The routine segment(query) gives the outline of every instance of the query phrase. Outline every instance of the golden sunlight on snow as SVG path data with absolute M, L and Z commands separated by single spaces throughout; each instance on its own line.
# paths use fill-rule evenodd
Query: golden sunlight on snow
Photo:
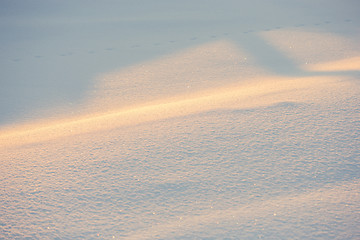
M 220 226 L 219 233 L 232 229 L 242 232 L 258 224 L 260 229 L 273 226 L 296 237 L 298 227 L 304 227 L 302 234 L 311 234 L 306 227 L 314 224 L 316 233 L 322 231 L 323 223 L 327 221 L 329 229 L 339 226 L 338 232 L 352 230 L 358 220 L 359 182 L 356 176 L 358 135 L 357 104 L 360 90 L 356 72 L 360 70 L 360 52 L 354 41 L 328 33 L 294 31 L 290 29 L 262 32 L 257 35 L 296 63 L 298 72 L 284 76 L 258 64 L 253 56 L 235 42 L 224 40 L 203 44 L 157 59 L 99 76 L 97 81 L 82 102 L 72 109 L 76 114 L 66 114 L 29 123 L 3 127 L 0 131 L 0 155 L 7 199 L 8 216 L 19 214 L 20 226 L 24 228 L 36 221 L 42 225 L 52 223 L 41 231 L 56 230 L 52 236 L 106 238 L 106 234 L 127 239 L 171 239 L 187 234 L 200 232 L 207 233 Z M 16 217 L 11 224 L 19 224 Z M 294 230 L 288 231 L 289 223 Z M 68 230 L 70 235 L 61 235 Z M 38 210 L 38 216 L 31 215 Z
M 2 130 L 0 136 L 1 147 L 8 147 L 45 141 L 56 138 L 97 131 L 107 130 L 126 125 L 130 125 L 213 110 L 231 108 L 249 108 L 269 105 L 279 102 L 289 101 L 306 102 L 326 101 L 327 97 L 339 92 L 346 92 L 353 88 L 351 82 L 338 81 L 339 77 L 324 76 L 304 77 L 285 77 L 272 74 L 262 70 L 253 63 L 249 63 L 248 57 L 232 43 L 227 41 L 220 41 L 191 49 L 157 60 L 129 68 L 118 73 L 107 74 L 103 76 L 80 108 L 84 113 L 78 116 L 62 117 L 58 120 L 44 121 L 17 126 L 12 126 Z M 335 71 L 344 70 L 357 70 L 359 57 L 332 63 L 320 63 L 313 65 L 312 70 L 318 71 L 331 69 Z M 314 35 L 323 40 L 329 38 L 328 43 L 340 42 L 328 36 Z M 301 43 L 292 41 L 293 46 L 297 46 Z M 309 33 L 305 33 L 304 37 L 309 38 Z M 354 65 L 347 65 L 350 61 Z M 302 51 L 308 47 L 303 47 Z
M 103 111 L 104 105 L 108 110 L 155 100 L 164 99 L 180 95 L 185 95 L 209 89 L 213 89 L 226 86 L 230 84 L 249 79 L 264 73 L 260 68 L 256 67 L 247 54 L 233 43 L 229 41 L 222 40 L 209 43 L 183 50 L 183 51 L 129 67 L 120 71 L 106 74 L 99 76 L 94 88 L 90 90 L 88 96 L 85 100 L 90 112 Z
M 358 58 L 360 54 L 360 46 L 358 42 L 344 36 L 337 35 L 333 33 L 310 31 L 301 31 L 293 29 L 285 29 L 260 33 L 261 36 L 280 51 L 290 58 L 294 60 L 301 66 L 305 66 L 309 64 L 324 64 L 324 63 L 337 61 L 345 59 Z M 343 71 L 348 69 L 348 65 L 341 65 L 344 67 Z M 351 68 L 351 70 L 360 69 L 358 68 Z
M 265 77 L 252 83 L 206 91 L 189 96 L 185 98 L 181 96 L 168 100 L 166 99 L 130 108 L 119 109 L 118 111 L 106 112 L 101 114 L 87 115 L 72 119 L 65 119 L 61 121 L 49 123 L 40 123 L 5 131 L 0 136 L 0 140 L 1 146 L 14 146 L 39 142 L 50 140 L 56 138 L 91 132 L 111 129 L 127 125 L 131 125 L 168 118 L 182 116 L 211 110 L 229 108 L 247 108 L 265 106 L 284 101 L 313 102 L 326 99 L 328 94 L 351 89 L 352 84 L 349 82 L 339 82 L 333 77 L 284 78 L 281 77 Z
M 333 72 L 354 71 L 359 71 L 360 67 L 360 57 L 352 57 L 350 58 L 342 59 L 334 61 L 327 62 L 315 64 L 310 65 L 310 64 L 303 67 L 306 70 L 316 72 Z

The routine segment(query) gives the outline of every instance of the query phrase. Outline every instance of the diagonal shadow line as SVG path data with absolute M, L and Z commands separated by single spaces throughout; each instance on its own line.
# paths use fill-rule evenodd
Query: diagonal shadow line
M 256 64 L 259 64 L 262 68 L 281 75 L 294 76 L 302 76 L 310 74 L 298 67 L 296 63 L 291 59 L 284 54 L 279 51 L 263 39 L 262 37 L 255 33 L 249 33 L 233 39 L 243 49 L 249 53 L 252 58 L 254 58 Z
M 279 51 L 260 36 L 256 33 L 250 34 L 246 34 L 241 37 L 235 38 L 232 40 L 241 46 L 241 48 L 248 52 L 252 58 L 254 58 L 256 64 L 259 64 L 262 68 L 277 74 L 288 76 L 336 76 L 343 75 L 360 76 L 360 70 L 327 71 L 309 71 L 303 68 L 297 64 L 294 60 L 290 58 L 285 54 Z

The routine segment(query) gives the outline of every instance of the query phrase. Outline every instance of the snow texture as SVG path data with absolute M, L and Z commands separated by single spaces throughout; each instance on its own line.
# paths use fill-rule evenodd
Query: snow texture
M 187 1 L 181 2 L 157 1 L 150 4 L 146 1 L 113 2 L 108 6 L 93 1 L 52 3 L 38 1 L 36 7 L 24 2 L 17 5 L 11 1 L 2 1 L 0 30 L 5 33 L 1 41 L 1 73 L 0 180 L 0 239 L 360 239 L 360 60 L 358 3 L 354 1 L 305 1 L 298 3 L 283 1 L 260 1 L 255 4 L 236 1 Z

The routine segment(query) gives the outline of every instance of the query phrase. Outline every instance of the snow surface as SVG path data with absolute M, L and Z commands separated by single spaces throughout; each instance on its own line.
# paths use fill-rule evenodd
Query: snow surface
M 0 6 L 1 51 L 0 140 L 0 239 L 360 239 L 360 207 L 360 34 L 359 4 L 355 1 L 303 1 L 298 3 L 278 0 L 248 3 L 233 1 L 109 1 L 101 4 L 95 1 L 61 2 L 37 1 L 35 5 L 25 2 L 1 1 Z

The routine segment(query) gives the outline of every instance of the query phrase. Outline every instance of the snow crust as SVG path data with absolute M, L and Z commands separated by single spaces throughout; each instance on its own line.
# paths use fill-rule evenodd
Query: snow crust
M 357 16 L 359 5 L 356 1 L 303 1 L 299 3 L 284 1 L 260 1 L 255 4 L 238 1 L 184 1 L 180 4 L 167 1 L 122 1 L 106 6 L 95 1 L 52 3 L 40 0 L 37 7 L 3 1 L 0 28 L 5 34 L 1 41 L 1 88 L 0 165 L 0 239 L 359 239 L 360 207 L 360 78 L 359 20 Z

